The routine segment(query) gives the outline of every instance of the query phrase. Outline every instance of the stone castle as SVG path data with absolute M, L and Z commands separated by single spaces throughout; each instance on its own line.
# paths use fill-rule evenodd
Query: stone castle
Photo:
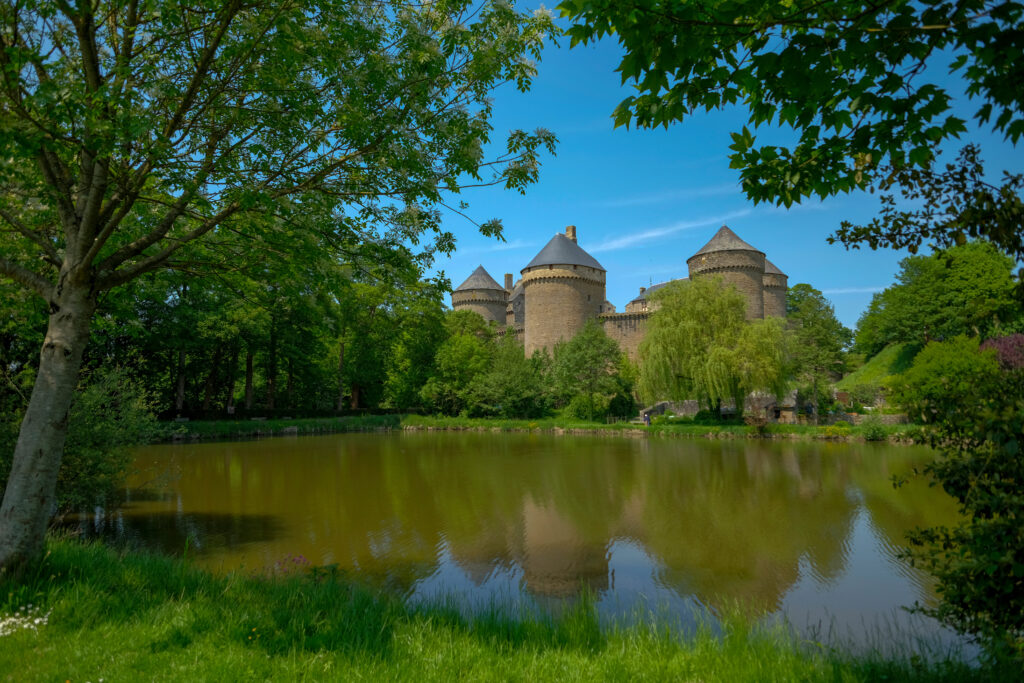
M 557 233 L 521 271 L 521 278 L 514 283 L 512 274 L 505 274 L 504 286 L 498 284 L 481 265 L 451 295 L 454 310 L 471 310 L 502 327 L 511 327 L 522 342 L 527 356 L 540 349 L 551 349 L 559 341 L 572 338 L 589 319 L 595 319 L 634 361 L 645 333 L 647 320 L 654 309 L 646 297 L 669 282 L 640 288 L 639 296 L 626 304 L 624 312 L 617 312 L 605 297 L 606 271 L 597 260 L 578 245 L 575 226 L 568 226 L 565 234 Z M 734 286 L 747 300 L 747 319 L 759 319 L 769 316 L 785 317 L 788 277 L 766 259 L 765 254 L 743 241 L 729 227 L 723 226 L 711 240 L 686 261 L 690 279 L 714 275 Z

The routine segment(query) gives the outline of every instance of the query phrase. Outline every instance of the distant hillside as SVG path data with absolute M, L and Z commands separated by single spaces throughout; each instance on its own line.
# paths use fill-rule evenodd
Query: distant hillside
M 909 368 L 919 349 L 917 345 L 893 343 L 886 347 L 855 371 L 844 377 L 836 384 L 836 388 L 841 391 L 848 391 L 853 387 L 863 385 L 878 387 L 885 385 L 888 379 L 903 372 Z

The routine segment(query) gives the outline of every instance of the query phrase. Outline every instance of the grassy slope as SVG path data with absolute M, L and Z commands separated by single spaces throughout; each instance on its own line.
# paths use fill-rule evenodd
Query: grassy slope
M 890 680 L 955 681 L 1011 679 L 1011 672 L 975 670 L 954 662 L 924 664 L 870 657 L 855 659 L 812 644 L 798 642 L 784 629 L 751 630 L 738 619 L 728 624 L 720 638 L 704 630 L 685 638 L 657 624 L 602 631 L 591 607 L 585 604 L 560 617 L 514 616 L 495 608 L 468 621 L 450 606 L 409 607 L 400 601 L 344 582 L 297 576 L 269 579 L 240 576 L 216 577 L 175 560 L 139 554 L 119 554 L 100 546 L 57 539 L 43 563 L 28 570 L 20 580 L 0 577 L 1 619 L 29 602 L 48 616 L 46 624 L 0 636 L 0 672 L 21 680 L 318 680 L 558 680 L 845 681 Z
M 858 385 L 867 385 L 875 387 L 883 386 L 891 376 L 899 374 L 909 368 L 918 349 L 912 345 L 895 343 L 890 344 L 855 371 L 844 377 L 836 384 L 836 388 L 841 391 L 846 391 Z

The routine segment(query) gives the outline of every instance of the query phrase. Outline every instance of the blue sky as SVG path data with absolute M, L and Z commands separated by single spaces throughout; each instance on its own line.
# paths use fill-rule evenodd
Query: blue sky
M 616 105 L 633 91 L 614 71 L 622 51 L 612 40 L 570 50 L 566 38 L 559 47 L 547 47 L 531 92 L 523 94 L 508 86 L 495 93 L 495 140 L 502 140 L 509 129 L 546 127 L 559 137 L 557 156 L 544 158 L 539 181 L 523 195 L 494 188 L 467 190 L 462 197 L 471 205 L 468 214 L 479 221 L 500 217 L 504 226 L 505 243 L 481 236 L 467 219 L 450 213 L 444 224 L 459 239 L 455 254 L 436 263 L 456 287 L 481 263 L 500 284 L 505 272 L 518 273 L 555 233 L 576 224 L 579 243 L 607 269 L 607 297 L 620 312 L 641 286 L 687 275 L 686 259 L 706 243 L 720 226 L 726 224 L 788 275 L 790 285 L 805 282 L 825 292 L 843 323 L 853 328 L 875 292 L 891 284 L 905 252 L 865 249 L 848 251 L 825 241 L 844 219 L 864 223 L 877 214 L 878 199 L 865 193 L 839 196 L 822 202 L 814 199 L 789 209 L 750 203 L 739 189 L 739 170 L 728 169 L 729 134 L 746 124 L 745 112 L 736 110 L 695 115 L 665 130 L 614 129 L 610 116 Z M 962 140 L 980 142 L 989 175 L 996 179 L 1002 170 L 1024 171 L 1020 150 L 993 133 L 973 130 Z M 971 120 L 972 105 L 957 101 L 958 116 Z M 955 142 L 947 147 L 955 152 L 961 145 Z

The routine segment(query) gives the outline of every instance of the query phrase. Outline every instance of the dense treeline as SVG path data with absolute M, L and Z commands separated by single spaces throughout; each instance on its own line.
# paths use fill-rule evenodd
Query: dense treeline
M 199 279 L 168 271 L 140 280 L 103 300 L 82 368 L 86 386 L 116 368 L 143 389 L 153 410 L 164 419 L 326 415 L 358 411 L 397 411 L 514 418 L 543 417 L 566 407 L 575 418 L 602 419 L 610 413 L 622 416 L 634 413 L 632 384 L 635 373 L 614 342 L 596 324 L 548 353 L 525 358 L 519 341 L 472 313 L 446 311 L 443 303 L 446 281 L 424 279 L 416 260 L 407 254 L 405 259 L 361 267 L 265 263 L 256 268 Z M 8 324 L 1 331 L 4 383 L 0 392 L 6 422 L 15 421 L 23 409 L 45 327 L 45 314 L 34 300 L 5 289 L 2 304 Z

